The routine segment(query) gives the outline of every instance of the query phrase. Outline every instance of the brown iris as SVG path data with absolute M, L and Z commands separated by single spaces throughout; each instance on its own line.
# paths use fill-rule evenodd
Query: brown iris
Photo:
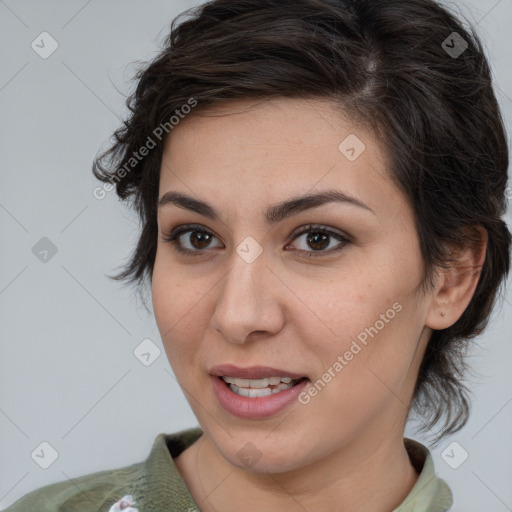
M 310 244 L 311 248 L 316 249 L 314 250 L 319 250 L 323 249 L 328 246 L 328 239 L 330 238 L 329 235 L 326 235 L 320 232 L 311 232 L 311 234 L 307 239 L 308 244 Z M 317 245 L 318 246 L 316 248 L 315 245 Z

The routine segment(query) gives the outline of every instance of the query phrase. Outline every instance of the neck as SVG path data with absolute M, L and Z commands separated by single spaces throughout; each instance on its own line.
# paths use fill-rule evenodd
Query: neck
M 361 436 L 341 449 L 305 467 L 283 473 L 258 473 L 244 470 L 230 464 L 222 457 L 205 434 L 175 461 L 189 488 L 193 497 L 203 512 L 239 512 L 239 503 L 244 503 L 244 512 L 255 512 L 261 510 L 299 512 L 306 510 L 321 510 L 327 512 L 354 512 L 362 510 L 371 510 L 375 512 L 388 512 L 399 506 L 407 496 L 417 480 L 418 476 L 409 459 L 401 436 L 393 438 L 368 433 L 368 436 Z M 368 439 L 374 440 L 371 444 L 366 443 Z

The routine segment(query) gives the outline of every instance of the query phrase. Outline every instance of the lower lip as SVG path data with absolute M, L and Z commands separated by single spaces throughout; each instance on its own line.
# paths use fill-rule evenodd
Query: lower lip
M 241 396 L 233 392 L 225 382 L 219 377 L 211 376 L 214 392 L 221 406 L 228 412 L 237 417 L 247 419 L 258 419 L 272 416 L 280 412 L 293 403 L 309 381 L 305 379 L 294 386 L 285 390 L 263 397 L 252 398 Z

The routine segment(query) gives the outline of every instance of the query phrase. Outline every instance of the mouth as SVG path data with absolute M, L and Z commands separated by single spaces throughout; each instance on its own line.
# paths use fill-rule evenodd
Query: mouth
M 284 377 L 276 376 L 257 379 L 244 379 L 231 376 L 222 376 L 218 378 L 223 381 L 229 388 L 234 393 L 240 396 L 251 398 L 256 398 L 265 397 L 286 390 L 295 386 L 308 378 L 304 377 L 294 379 L 290 377 Z
M 213 390 L 219 405 L 226 411 L 232 415 L 247 420 L 257 420 L 277 415 L 285 409 L 293 406 L 302 390 L 307 386 L 310 379 L 303 374 L 288 371 L 265 366 L 239 367 L 229 364 L 210 368 L 209 373 L 212 380 Z
M 238 367 L 230 364 L 213 366 L 209 371 L 210 375 L 217 378 L 232 392 L 239 396 L 249 398 L 261 398 L 280 393 L 296 386 L 309 378 L 302 374 L 281 369 L 265 366 Z

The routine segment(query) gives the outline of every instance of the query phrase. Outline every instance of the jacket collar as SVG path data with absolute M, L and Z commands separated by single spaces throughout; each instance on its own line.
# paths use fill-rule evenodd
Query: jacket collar
M 150 454 L 145 463 L 145 483 L 147 491 L 148 506 L 165 512 L 182 511 L 189 507 L 193 510 L 197 507 L 183 479 L 174 464 L 173 457 L 176 457 L 202 435 L 202 430 L 198 428 L 184 430 L 173 434 L 160 433 L 156 438 Z M 446 512 L 452 505 L 453 501 L 452 494 L 448 486 L 443 480 L 436 476 L 432 457 L 428 449 L 420 443 L 411 439 L 404 438 L 404 443 L 411 462 L 419 474 L 419 478 L 404 501 L 392 512 Z

